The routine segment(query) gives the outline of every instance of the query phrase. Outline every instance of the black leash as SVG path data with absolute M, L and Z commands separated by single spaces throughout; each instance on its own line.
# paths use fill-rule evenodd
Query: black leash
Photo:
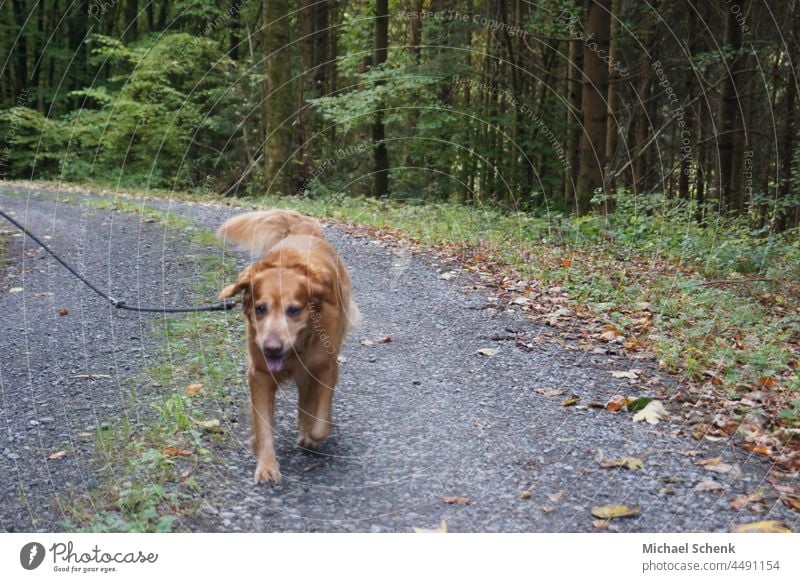
M 43 242 L 21 224 L 6 213 L 0 210 L 0 215 L 19 229 L 46 251 L 71 273 L 97 294 L 109 302 L 116 308 L 126 310 L 142 312 L 174 313 L 208 311 L 226 311 L 236 306 L 236 302 L 228 302 L 224 301 L 220 303 L 210 305 L 184 308 L 171 308 L 135 307 L 127 305 L 124 300 L 117 299 L 110 296 L 100 290 L 80 274 L 60 257 Z

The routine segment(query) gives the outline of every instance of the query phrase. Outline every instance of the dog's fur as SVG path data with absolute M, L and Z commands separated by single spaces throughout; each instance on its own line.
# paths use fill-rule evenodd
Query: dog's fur
M 278 482 L 281 476 L 275 453 L 273 434 L 275 397 L 279 384 L 292 378 L 299 390 L 298 413 L 298 445 L 315 450 L 328 438 L 332 428 L 331 405 L 338 374 L 338 355 L 347 330 L 358 322 L 359 312 L 351 300 L 349 275 L 335 251 L 325 239 L 319 221 L 296 212 L 276 209 L 246 213 L 229 219 L 218 230 L 218 237 L 260 258 L 241 272 L 234 283 L 225 287 L 219 298 L 228 298 L 242 293 L 243 308 L 247 322 L 246 337 L 249 365 L 247 376 L 251 394 L 253 435 L 253 447 L 257 457 L 255 482 Z

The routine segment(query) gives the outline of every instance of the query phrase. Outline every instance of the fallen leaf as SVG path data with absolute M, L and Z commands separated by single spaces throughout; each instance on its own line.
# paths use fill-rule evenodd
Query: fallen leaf
M 738 511 L 744 508 L 749 504 L 759 502 L 763 500 L 762 490 L 759 490 L 754 493 L 749 495 L 743 494 L 734 495 L 730 500 L 730 504 L 732 508 Z
M 792 533 L 792 530 L 788 528 L 784 522 L 776 520 L 767 520 L 738 525 L 731 530 L 735 533 Z
M 440 279 L 447 280 L 449 280 L 457 276 L 457 272 L 455 271 L 450 271 L 444 273 L 440 275 Z
M 185 393 L 191 395 L 193 395 L 200 391 L 203 387 L 203 383 L 196 383 L 188 385 L 185 389 Z
M 562 490 L 556 493 L 550 494 L 548 494 L 548 497 L 552 503 L 553 501 L 554 503 L 559 501 L 566 495 L 566 491 Z
M 572 261 L 571 259 L 567 258 L 562 258 L 560 261 L 562 267 L 567 268 L 571 267 Z
M 561 402 L 561 406 L 571 406 L 577 404 L 580 400 L 580 396 L 576 395 L 571 395 L 571 396 L 565 399 Z
M 777 379 L 771 376 L 762 376 L 759 382 L 760 386 L 764 388 L 773 388 L 778 387 L 779 383 Z
M 388 336 L 376 339 L 363 339 L 360 343 L 364 346 L 368 346 L 381 343 L 392 343 L 392 338 Z
M 633 422 L 645 421 L 650 424 L 656 424 L 661 420 L 668 418 L 668 414 L 661 401 L 653 400 L 633 416 Z
M 478 355 L 488 356 L 492 356 L 496 355 L 499 351 L 499 349 L 495 348 L 481 348 L 474 352 Z
M 632 379 L 637 379 L 642 372 L 642 370 L 638 369 L 633 369 L 626 371 L 611 371 L 612 376 L 619 379 L 623 378 Z
M 211 420 L 195 421 L 198 426 L 210 432 L 214 432 L 218 433 L 223 432 L 219 419 L 209 419 Z
M 641 397 L 634 399 L 627 399 L 626 405 L 628 410 L 631 412 L 637 412 L 641 410 L 647 406 L 654 399 L 647 397 Z
M 780 501 L 781 500 L 789 507 L 796 511 L 800 511 L 800 495 L 793 494 L 791 495 L 785 495 L 780 497 Z
M 644 465 L 641 459 L 633 457 L 621 457 L 621 458 L 605 460 L 600 463 L 603 468 L 625 467 L 630 470 L 634 470 L 643 469 Z
M 719 464 L 721 461 L 721 457 L 715 457 L 713 458 L 697 460 L 692 464 L 703 466 L 711 466 Z
M 22 292 L 24 288 L 20 287 L 13 287 L 8 290 L 9 293 L 15 293 Z
M 547 397 L 553 397 L 558 396 L 564 393 L 564 390 L 555 389 L 535 388 L 534 391 Z
M 526 490 L 522 492 L 521 497 L 523 499 L 529 499 L 533 496 L 532 495 L 531 491 L 527 490 Z
M 610 522 L 610 520 L 606 519 L 599 519 L 597 520 L 593 520 L 592 524 L 593 528 L 598 529 L 607 529 Z
M 168 457 L 190 456 L 192 453 L 192 451 L 180 448 L 174 447 L 168 447 L 164 449 L 163 454 Z
M 725 486 L 718 482 L 711 480 L 705 480 L 697 484 L 693 489 L 693 491 L 698 492 L 720 492 L 725 490 Z
M 414 533 L 447 533 L 448 530 L 446 522 L 443 520 L 438 527 L 434 529 L 430 529 L 413 527 Z
M 62 317 L 65 316 L 66 316 L 69 314 L 69 310 L 67 308 L 63 308 L 59 311 L 58 315 Z
M 466 497 L 454 496 L 452 497 L 443 497 L 443 501 L 445 504 L 464 505 L 468 505 L 472 502 Z
M 592 508 L 591 513 L 594 517 L 607 520 L 615 518 L 633 517 L 639 515 L 640 511 L 639 506 L 611 505 Z
M 54 453 L 48 456 L 48 460 L 57 460 L 61 459 L 65 457 L 67 453 L 65 453 L 67 452 L 62 450 Z
M 554 511 L 556 509 L 555 508 L 549 505 L 546 505 L 541 507 L 541 511 L 546 514 L 548 514 Z
M 606 410 L 612 412 L 616 412 L 628 404 L 628 399 L 621 395 L 618 394 L 614 396 L 607 402 L 605 406 Z

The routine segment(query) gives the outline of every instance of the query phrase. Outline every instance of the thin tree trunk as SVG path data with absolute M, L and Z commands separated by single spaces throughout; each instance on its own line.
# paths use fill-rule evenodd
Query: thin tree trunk
M 619 44 L 620 24 L 623 8 L 623 0 L 612 0 L 611 6 L 609 56 L 608 68 L 609 74 L 607 105 L 607 123 L 605 152 L 606 158 L 605 171 L 606 181 L 605 188 L 608 195 L 605 209 L 606 213 L 611 211 L 610 204 L 614 201 L 611 197 L 614 187 L 612 175 L 618 140 L 617 120 L 619 105 L 619 83 L 621 76 L 619 69 Z
M 385 129 L 383 108 L 385 104 L 381 101 L 377 106 L 372 127 L 372 136 L 374 159 L 374 169 L 372 185 L 372 197 L 384 197 L 388 195 L 389 179 L 389 166 L 388 153 L 385 141 Z M 374 65 L 380 67 L 386 62 L 388 49 L 388 0 L 376 0 L 375 9 Z M 379 85 L 384 84 L 380 80 Z
M 293 138 L 293 116 L 297 100 L 295 92 L 295 84 L 291 80 L 290 27 L 287 15 L 290 11 L 290 2 L 286 0 L 263 0 L 264 23 L 263 28 L 263 48 L 265 57 L 266 69 L 263 105 L 263 116 L 265 121 L 264 168 L 264 185 L 267 193 L 287 194 L 293 190 L 291 157 Z
M 610 10 L 610 0 L 590 0 L 585 33 L 587 40 L 584 44 L 584 77 L 582 93 L 582 107 L 584 131 L 581 140 L 580 172 L 578 182 L 578 197 L 576 210 L 577 214 L 584 214 L 589 210 L 595 189 L 603 187 L 603 169 L 605 165 L 605 144 L 607 120 L 607 107 L 605 101 L 608 90 L 608 67 L 600 55 L 607 55 L 609 46 Z
M 741 76 L 738 71 L 740 64 L 739 54 L 742 44 L 742 31 L 736 19 L 735 10 L 743 11 L 742 2 L 724 0 L 720 3 L 725 13 L 725 22 L 723 48 L 734 53 L 733 57 L 726 59 L 727 72 L 723 77 L 720 91 L 718 132 L 719 172 L 718 180 L 721 204 L 730 212 L 741 212 L 743 205 L 739 173 L 741 165 L 741 153 L 738 143 L 743 137 L 737 131 L 740 127 L 739 105 L 737 90 L 740 85 Z

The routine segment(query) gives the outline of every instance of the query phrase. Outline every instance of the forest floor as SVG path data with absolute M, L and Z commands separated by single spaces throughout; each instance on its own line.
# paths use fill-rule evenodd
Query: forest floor
M 90 292 L 37 247 L 6 228 L 6 263 L 0 279 L 0 304 L 5 332 L 0 340 L 0 422 L 4 430 L 0 447 L 0 529 L 7 531 L 139 531 L 408 531 L 445 525 L 451 531 L 728 531 L 743 527 L 800 530 L 793 457 L 758 429 L 765 406 L 754 389 L 740 397 L 753 415 L 740 419 L 712 407 L 723 401 L 671 373 L 623 327 L 597 320 L 596 311 L 584 310 L 564 286 L 531 282 L 484 257 L 432 248 L 386 229 L 328 220 L 325 231 L 348 267 L 364 322 L 347 340 L 334 407 L 335 433 L 319 455 L 309 455 L 294 446 L 295 390 L 288 386 L 279 396 L 276 435 L 284 480 L 277 486 L 253 485 L 241 313 L 164 316 L 118 312 Z M 212 230 L 239 209 L 225 205 L 172 200 L 99 197 L 79 189 L 5 188 L 0 189 L 0 207 L 13 213 L 91 278 L 131 304 L 179 305 L 209 302 L 243 263 L 214 241 Z M 643 329 L 654 319 L 649 305 L 639 305 L 631 317 Z M 765 379 L 761 397 L 777 388 Z M 759 434 L 747 440 L 742 427 Z

